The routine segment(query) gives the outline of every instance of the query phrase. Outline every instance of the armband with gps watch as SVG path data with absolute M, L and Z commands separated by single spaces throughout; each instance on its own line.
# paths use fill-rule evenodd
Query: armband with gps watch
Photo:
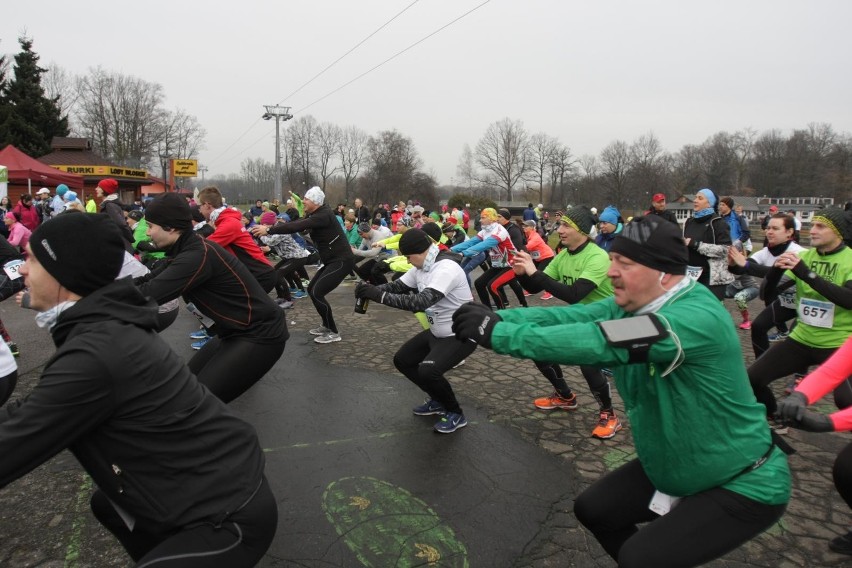
M 629 355 L 628 363 L 635 363 L 646 362 L 651 345 L 668 336 L 669 332 L 660 322 L 657 316 L 653 314 L 637 316 L 614 320 L 597 322 L 610 346 L 628 349 Z

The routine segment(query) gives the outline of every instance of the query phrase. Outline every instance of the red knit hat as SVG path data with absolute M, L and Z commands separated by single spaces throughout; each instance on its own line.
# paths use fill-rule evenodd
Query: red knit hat
M 100 181 L 98 185 L 102 190 L 105 194 L 110 195 L 116 192 L 118 188 L 118 184 L 116 180 L 111 178 L 107 178 Z

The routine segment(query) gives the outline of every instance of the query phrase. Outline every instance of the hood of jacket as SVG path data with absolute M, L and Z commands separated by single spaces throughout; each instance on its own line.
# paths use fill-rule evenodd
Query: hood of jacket
M 98 323 L 107 320 L 116 320 L 148 329 L 156 329 L 158 306 L 154 300 L 143 296 L 133 283 L 132 278 L 126 277 L 112 283 L 79 300 L 76 304 L 61 314 L 51 332 L 54 343 L 58 347 L 64 343 L 73 329 L 79 324 Z

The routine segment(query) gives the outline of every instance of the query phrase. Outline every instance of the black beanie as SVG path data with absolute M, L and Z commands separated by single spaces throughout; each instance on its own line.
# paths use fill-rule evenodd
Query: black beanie
M 578 205 L 571 208 L 564 213 L 560 221 L 574 227 L 574 228 L 588 237 L 595 223 L 595 219 L 590 209 L 583 205 Z
M 179 194 L 173 193 L 164 193 L 153 199 L 145 209 L 145 216 L 148 221 L 162 227 L 184 231 L 192 229 L 192 224 L 191 220 L 192 216 L 190 208 L 185 198 Z
M 441 226 L 436 223 L 429 222 L 424 224 L 420 229 L 427 234 L 432 240 L 439 243 L 442 236 Z
M 688 252 L 681 233 L 675 224 L 662 219 L 655 215 L 637 217 L 625 225 L 623 231 L 614 238 L 610 252 L 621 254 L 642 265 L 671 274 L 681 275 L 685 274 L 688 261 Z
M 105 214 L 90 214 L 74 212 L 66 212 L 49 221 L 38 226 L 31 236 L 29 242 L 32 252 L 44 269 L 66 289 L 81 296 L 85 296 L 114 281 L 123 266 L 125 253 L 125 242 L 117 225 Z
M 812 219 L 812 223 L 819 220 L 833 231 L 844 241 L 848 241 L 852 236 L 848 213 L 837 207 L 828 207 L 821 210 L 815 211 Z
M 499 215 L 503 217 L 503 218 L 507 220 L 511 220 L 511 215 L 510 211 L 506 208 L 502 208 L 498 210 Z
M 420 229 L 412 228 L 405 231 L 399 241 L 399 252 L 403 255 L 418 254 L 428 250 L 432 243 L 431 239 L 427 233 Z

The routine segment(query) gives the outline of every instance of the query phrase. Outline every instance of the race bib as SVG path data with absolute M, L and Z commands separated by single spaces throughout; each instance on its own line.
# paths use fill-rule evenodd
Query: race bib
M 778 296 L 779 303 L 781 307 L 796 310 L 796 304 L 795 295 L 785 295 L 787 294 Z
M 687 266 L 687 273 L 686 271 L 687 276 L 697 281 L 700 277 L 703 271 L 703 267 L 693 266 Z
M 822 328 L 832 328 L 834 315 L 835 305 L 830 302 L 821 301 L 805 298 L 800 298 L 798 308 L 798 316 L 800 321 L 809 325 Z
M 23 260 L 19 259 L 10 261 L 4 264 L 3 268 L 7 276 L 11 280 L 16 280 L 21 277 L 20 271 L 20 267 L 24 264 Z
M 436 314 L 435 310 L 431 308 L 427 308 L 425 311 L 426 316 L 430 326 L 435 324 Z

